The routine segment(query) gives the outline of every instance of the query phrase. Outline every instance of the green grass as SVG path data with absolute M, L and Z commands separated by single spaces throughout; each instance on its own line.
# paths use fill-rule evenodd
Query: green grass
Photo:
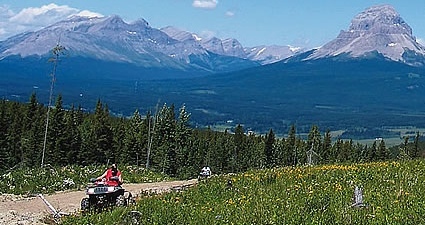
M 162 195 L 143 197 L 138 200 L 137 204 L 128 208 L 120 208 L 100 214 L 75 215 L 61 222 L 65 224 L 129 224 L 132 217 L 137 220 L 139 224 L 425 224 L 424 212 L 425 192 L 425 161 L 386 162 L 346 165 L 326 165 L 311 167 L 284 168 L 252 171 L 241 174 L 220 176 L 214 177 L 186 191 Z M 360 208 L 352 207 L 355 185 L 363 188 L 363 199 L 366 206 Z M 233 182 L 232 188 L 227 186 L 228 179 Z

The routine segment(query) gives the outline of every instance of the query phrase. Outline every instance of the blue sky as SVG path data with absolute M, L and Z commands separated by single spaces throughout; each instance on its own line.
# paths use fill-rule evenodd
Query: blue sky
M 406 22 L 412 27 L 414 36 L 423 44 L 425 39 L 425 0 L 396 1 L 364 0 L 347 1 L 339 0 L 294 0 L 290 1 L 282 0 L 120 0 L 63 0 L 59 1 L 45 0 L 2 0 L 0 4 L 0 40 L 4 40 L 11 35 L 28 30 L 36 30 L 74 14 L 89 15 L 118 15 L 128 22 L 141 18 L 145 19 L 153 28 L 161 28 L 167 26 L 172 26 L 204 36 L 212 35 L 221 38 L 237 38 L 245 48 L 260 45 L 288 45 L 308 48 L 321 46 L 336 37 L 340 31 L 348 29 L 352 18 L 370 6 L 385 4 L 391 4 Z

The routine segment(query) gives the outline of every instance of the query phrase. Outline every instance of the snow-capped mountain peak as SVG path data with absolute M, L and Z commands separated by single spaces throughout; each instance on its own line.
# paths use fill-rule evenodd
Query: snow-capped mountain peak
M 403 55 L 408 51 L 412 51 L 425 56 L 425 48 L 418 43 L 412 33 L 412 29 L 401 17 L 391 5 L 380 5 L 371 7 L 360 13 L 351 21 L 351 25 L 347 31 L 341 31 L 337 38 L 326 44 L 314 52 L 308 59 L 316 59 L 326 57 L 331 57 L 343 54 L 348 54 L 353 57 L 360 57 L 372 52 L 377 52 L 392 60 L 405 62 Z

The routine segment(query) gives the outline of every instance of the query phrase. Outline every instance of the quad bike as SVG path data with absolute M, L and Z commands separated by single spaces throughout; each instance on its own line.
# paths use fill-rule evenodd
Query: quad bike
M 211 175 L 210 172 L 205 171 L 201 171 L 198 176 L 198 181 L 200 181 L 208 179 L 209 176 Z
M 119 185 L 114 185 L 110 182 L 106 181 L 105 179 L 99 180 L 94 179 L 90 179 L 91 183 L 88 186 L 86 190 L 86 197 L 81 200 L 81 211 L 88 211 L 93 209 L 100 211 L 105 208 L 116 206 L 118 207 L 122 206 L 126 206 L 134 202 L 134 200 L 131 193 L 127 191 Z

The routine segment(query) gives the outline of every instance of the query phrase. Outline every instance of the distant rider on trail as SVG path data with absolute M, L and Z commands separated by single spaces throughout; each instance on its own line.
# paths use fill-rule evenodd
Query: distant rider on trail
M 199 177 L 198 179 L 210 177 L 208 176 L 211 176 L 211 170 L 209 166 L 204 166 L 201 170 L 200 175 L 199 173 Z

